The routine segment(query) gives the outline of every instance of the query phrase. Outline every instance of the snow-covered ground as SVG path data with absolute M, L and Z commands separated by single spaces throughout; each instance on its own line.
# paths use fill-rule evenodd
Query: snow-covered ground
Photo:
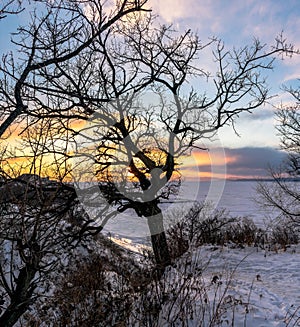
M 276 250 L 269 251 L 254 247 L 240 248 L 236 247 L 221 247 L 207 246 L 196 249 L 177 261 L 176 268 L 170 268 L 167 276 L 170 280 L 170 285 L 183 276 L 182 269 L 187 270 L 187 255 L 191 256 L 190 270 L 200 266 L 203 271 L 201 277 L 204 287 L 201 292 L 207 292 L 208 302 L 214 306 L 220 301 L 220 320 L 211 326 L 241 326 L 245 327 L 300 326 L 300 287 L 300 245 L 291 246 L 285 250 Z M 266 218 L 266 211 L 261 211 L 254 202 L 256 184 L 252 182 L 233 182 L 225 184 L 225 192 L 219 197 L 219 192 L 213 192 L 217 188 L 210 190 L 209 184 L 205 185 L 196 192 L 193 188 L 189 187 L 184 198 L 202 201 L 209 199 L 215 202 L 219 208 L 227 207 L 233 216 L 246 216 L 251 218 L 259 228 L 268 230 L 269 224 L 274 222 L 276 212 L 270 212 Z M 132 217 L 119 217 L 109 223 L 105 232 L 123 236 L 113 239 L 116 243 L 132 251 L 139 252 L 147 243 L 147 237 L 148 229 L 145 221 L 132 216 Z M 206 312 L 205 316 L 206 322 L 201 323 L 190 320 L 187 326 L 210 326 L 209 322 L 211 318 Z M 169 326 L 163 317 L 160 322 L 161 326 Z M 219 298 L 215 299 L 217 291 Z M 194 299 L 197 303 L 197 295 Z
M 300 305 L 300 246 L 291 246 L 285 251 L 267 251 L 252 247 L 239 248 L 230 246 L 226 247 L 204 246 L 184 255 L 183 258 L 178 259 L 174 267 L 170 268 L 166 275 L 166 280 L 169 280 L 169 285 L 174 285 L 176 280 L 183 280 L 187 274 L 190 278 L 195 278 L 195 271 L 200 267 L 202 268 L 201 283 L 204 287 L 199 292 L 199 285 L 194 287 L 195 291 L 195 303 L 203 306 L 203 294 L 208 297 L 205 301 L 209 307 L 201 324 L 196 316 L 190 319 L 187 326 L 206 326 L 267 327 L 300 326 L 300 309 L 298 313 Z M 118 244 L 131 250 L 139 251 L 140 245 L 136 244 L 129 239 L 114 239 Z M 162 309 L 161 326 L 168 326 L 163 313 L 169 308 Z M 213 313 L 218 312 L 219 320 L 210 325 Z
M 247 315 L 245 310 L 241 310 L 236 316 L 234 326 L 245 326 L 245 322 L 250 326 L 286 326 L 289 322 L 289 326 L 293 326 L 296 319 L 299 315 L 296 311 L 300 304 L 300 246 L 290 248 L 284 252 L 265 251 L 252 248 L 239 249 L 227 248 L 218 248 L 206 247 L 200 250 L 201 257 L 207 257 L 210 261 L 205 273 L 212 276 L 218 276 L 230 282 L 229 285 L 229 294 L 233 294 L 236 299 L 241 299 L 242 303 L 249 303 Z M 290 321 L 291 315 L 295 313 L 295 319 Z

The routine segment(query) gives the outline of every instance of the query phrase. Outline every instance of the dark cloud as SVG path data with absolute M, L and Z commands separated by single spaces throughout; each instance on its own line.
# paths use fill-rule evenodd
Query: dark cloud
M 283 161 L 286 157 L 286 153 L 273 148 L 267 147 L 244 147 L 246 148 L 228 149 L 230 148 L 225 149 L 226 156 L 229 156 L 229 158 L 235 158 L 234 162 L 229 162 L 227 165 L 227 172 L 229 175 L 248 176 L 268 176 L 268 167 L 278 167 Z
M 274 148 L 268 147 L 244 147 L 242 148 L 224 148 L 225 154 L 227 159 L 226 170 L 228 177 L 234 176 L 243 178 L 244 177 L 254 177 L 268 177 L 268 167 L 278 167 L 283 161 L 287 157 L 286 153 Z M 181 169 L 183 170 L 207 172 L 213 171 L 210 165 L 202 165 L 201 164 L 197 167 L 188 167 Z

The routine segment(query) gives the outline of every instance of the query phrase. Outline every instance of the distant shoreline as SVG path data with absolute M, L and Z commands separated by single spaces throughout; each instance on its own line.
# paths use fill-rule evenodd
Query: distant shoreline
M 274 179 L 270 178 L 229 178 L 225 179 L 217 178 L 209 179 L 211 178 L 202 178 L 198 179 L 186 179 L 185 182 L 212 182 L 212 181 L 216 182 L 220 181 L 231 182 L 274 182 Z M 281 181 L 288 182 L 300 182 L 300 178 L 282 178 Z
M 241 182 L 241 181 L 250 182 L 274 182 L 274 179 L 270 178 L 248 178 L 232 179 L 228 178 L 230 179 L 226 179 L 226 181 Z M 283 178 L 280 180 L 287 182 L 300 182 L 300 178 Z

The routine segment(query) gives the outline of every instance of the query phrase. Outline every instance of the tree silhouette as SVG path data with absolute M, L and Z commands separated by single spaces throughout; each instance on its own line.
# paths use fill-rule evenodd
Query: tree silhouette
M 108 12 L 101 1 L 54 1 L 46 3 L 46 13 L 42 16 L 35 14 L 31 23 L 26 27 L 20 28 L 14 43 L 22 54 L 19 62 L 11 55 L 4 56 L 0 70 L 2 82 L 0 86 L 2 122 L 0 129 L 0 136 L 4 134 L 13 123 L 26 117 L 25 129 L 43 119 L 53 119 L 65 133 L 66 143 L 73 143 L 75 148 L 63 153 L 58 149 L 51 150 L 72 159 L 79 177 L 85 177 L 88 172 L 98 181 L 101 201 L 97 203 L 100 212 L 85 225 L 87 231 L 99 232 L 114 210 L 121 212 L 131 210 L 147 219 L 158 269 L 161 273 L 171 261 L 164 231 L 161 199 L 168 198 L 174 191 L 174 181 L 181 156 L 190 152 L 201 140 L 213 138 L 219 129 L 226 125 L 234 127 L 239 114 L 252 111 L 262 105 L 268 98 L 268 88 L 266 82 L 266 72 L 273 68 L 273 63 L 277 55 L 291 55 L 295 50 L 281 37 L 277 37 L 275 46 L 267 47 L 255 39 L 251 45 L 229 51 L 220 40 L 212 39 L 205 43 L 189 30 L 181 34 L 173 30 L 172 26 L 158 26 L 153 15 L 145 7 L 147 1 L 118 1 L 114 10 Z M 212 60 L 214 67 L 210 73 L 201 64 L 201 56 L 207 56 L 208 49 L 212 49 Z M 78 195 L 82 202 L 91 197 L 93 190 L 85 189 Z M 112 211 L 104 215 L 106 209 Z
M 5 1 L 6 0 L 2 1 L 0 8 L 0 20 L 3 19 L 9 15 L 16 14 L 20 13 L 23 9 L 21 7 L 21 0 L 16 1 L 14 0 L 9 0 Z
M 261 200 L 266 206 L 274 208 L 278 211 L 281 216 L 287 219 L 287 222 L 292 222 L 298 225 L 300 213 L 299 190 L 298 182 L 300 171 L 300 127 L 299 123 L 300 114 L 299 110 L 300 98 L 300 89 L 298 88 L 285 89 L 291 95 L 295 102 L 295 105 L 282 106 L 276 111 L 276 115 L 278 123 L 277 128 L 280 137 L 281 145 L 281 149 L 287 153 L 287 158 L 280 168 L 272 167 L 270 170 L 271 176 L 274 182 L 273 184 L 261 183 L 258 186 L 258 191 L 261 197 Z

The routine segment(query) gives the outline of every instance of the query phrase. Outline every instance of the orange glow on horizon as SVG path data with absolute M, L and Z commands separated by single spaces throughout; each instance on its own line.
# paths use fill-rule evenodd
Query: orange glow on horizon
M 211 151 L 194 151 L 196 152 L 192 152 L 191 156 L 185 156 L 182 161 L 182 166 L 187 167 L 194 167 L 196 162 L 198 167 L 202 167 L 200 166 L 223 165 L 236 162 L 238 159 L 237 157 L 233 156 L 230 157 L 221 151 L 219 151 L 215 153 Z
M 183 157 L 179 166 L 180 171 L 183 177 L 184 178 L 190 180 L 199 179 L 223 179 L 232 178 L 232 176 L 228 176 L 226 172 L 226 165 L 237 161 L 237 158 L 232 156 L 233 157 L 226 156 L 223 149 L 210 150 L 212 151 L 207 150 L 199 151 L 193 151 L 190 156 Z
M 228 164 L 237 163 L 239 160 L 238 156 L 226 155 L 223 149 L 212 149 L 208 150 L 196 150 L 192 151 L 191 155 L 182 157 L 177 159 L 179 163 L 178 168 L 183 178 L 188 180 L 209 179 L 230 179 L 253 178 L 253 175 L 248 175 L 228 174 L 226 171 L 226 165 Z M 33 171 L 33 158 L 30 149 L 24 149 L 20 156 L 15 158 L 11 157 L 2 161 L 1 165 L 4 170 L 10 169 L 12 171 L 27 173 Z M 15 124 L 7 133 L 2 142 L 3 148 L 5 148 L 5 144 L 9 145 L 12 149 L 17 148 L 18 144 L 22 137 L 21 133 L 23 128 L 22 124 Z M 45 169 L 40 170 L 41 175 L 56 179 L 58 173 L 54 174 L 51 168 L 51 156 L 45 155 L 43 161 L 45 165 Z M 73 120 L 69 126 L 76 131 L 82 130 L 88 122 L 80 120 Z M 64 174 L 66 173 L 61 172 L 69 182 L 72 178 L 70 173 Z M 132 175 L 128 172 L 128 178 L 133 179 Z
M 187 169 L 186 171 L 185 169 L 183 173 L 181 170 L 184 180 L 189 181 L 207 180 L 216 179 L 236 180 L 237 179 L 253 179 L 257 178 L 257 179 L 261 178 L 261 176 L 247 175 L 238 175 L 225 173 L 225 174 L 220 173 L 204 172 L 198 171 L 200 172 L 194 172 L 196 171 L 192 170 Z

